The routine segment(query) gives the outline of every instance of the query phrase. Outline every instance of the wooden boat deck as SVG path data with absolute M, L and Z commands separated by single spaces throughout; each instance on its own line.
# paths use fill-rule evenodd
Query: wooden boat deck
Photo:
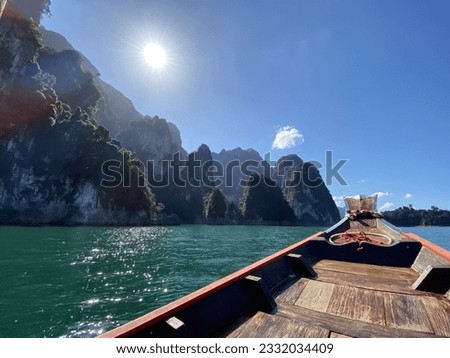
M 450 337 L 450 300 L 444 295 L 415 290 L 411 286 L 421 274 L 412 268 L 381 266 L 332 260 L 321 260 L 313 266 L 317 276 L 313 279 L 303 277 L 278 295 L 275 300 L 277 305 L 276 309 L 270 313 L 259 311 L 255 315 L 227 333 L 226 337 L 269 337 L 276 338 L 287 337 L 291 338 L 298 337 L 320 338 L 325 337 L 432 337 L 441 336 Z
M 260 338 L 305 337 L 309 338 L 340 337 L 450 337 L 450 253 L 434 244 L 413 234 L 403 233 L 382 219 L 361 218 L 354 220 L 346 217 L 331 228 L 296 243 L 211 284 L 189 295 L 101 335 L 101 337 L 256 337 Z M 373 241 L 337 243 L 332 239 L 344 233 L 350 234 L 364 232 Z M 375 242 L 382 235 L 393 242 L 382 245 Z

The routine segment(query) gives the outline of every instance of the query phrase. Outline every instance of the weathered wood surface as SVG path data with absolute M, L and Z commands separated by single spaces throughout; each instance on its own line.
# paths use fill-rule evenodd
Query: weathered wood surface
M 385 306 L 386 323 L 388 326 L 410 330 L 426 332 L 432 333 L 433 331 L 427 315 L 427 312 L 420 297 L 393 293 L 386 293 L 384 302 Z
M 303 291 L 304 288 L 309 281 L 309 279 L 303 278 L 301 278 L 291 286 L 276 297 L 276 302 L 282 302 L 288 304 L 295 304 L 300 295 Z
M 322 312 L 326 312 L 335 288 L 335 285 L 331 283 L 321 282 L 310 280 L 304 288 L 302 293 L 299 297 L 295 303 L 295 305 L 300 306 Z
M 346 286 L 336 285 L 336 287 L 331 298 L 329 306 L 326 312 L 339 316 L 346 317 L 354 320 L 363 321 L 380 325 L 386 325 L 383 298 L 383 293 L 375 291 L 367 290 Z
M 277 315 L 281 315 L 294 320 L 303 325 L 313 325 L 315 320 L 318 326 L 336 333 L 354 337 L 403 337 L 450 336 L 450 302 L 446 296 L 414 290 L 410 286 L 420 274 L 410 268 L 384 267 L 327 260 L 323 260 L 313 267 L 319 276 L 315 280 L 302 278 L 279 296 L 276 300 L 278 304 Z M 345 327 L 351 324 L 355 327 Z
M 430 322 L 434 332 L 439 335 L 450 337 L 450 301 L 444 297 L 435 297 L 425 296 L 421 298 L 427 312 L 428 316 Z
M 421 272 L 425 271 L 428 266 L 444 265 L 448 265 L 449 261 L 437 255 L 428 249 L 426 248 L 422 248 L 413 265 L 412 268 L 417 271 L 421 273 Z
M 418 277 L 420 275 L 409 268 L 393 267 L 372 265 L 330 260 L 322 260 L 314 265 L 314 269 L 323 269 L 346 273 L 350 273 L 356 275 L 364 275 L 373 277 L 376 276 L 380 276 L 386 279 L 390 279 L 394 276 L 396 278 L 408 280 L 412 280 L 413 283 Z
M 348 273 L 339 273 L 331 271 L 319 271 L 320 273 L 318 279 L 318 281 L 328 282 L 343 285 L 351 286 L 359 288 L 372 290 L 410 294 L 415 295 L 422 295 L 423 292 L 416 291 L 411 287 L 411 283 L 397 280 L 392 280 L 388 282 L 379 278 L 373 279 L 362 277 L 354 277 L 356 276 Z
M 328 338 L 330 333 L 328 330 L 312 325 L 303 325 L 289 318 L 277 315 L 272 315 L 261 312 L 259 312 L 236 330 L 228 335 L 229 338 L 236 338 L 240 337 L 251 338 Z
M 329 339 L 330 338 L 352 338 L 352 337 L 342 334 L 334 332 L 331 332 L 330 335 Z
M 409 294 L 422 294 L 415 291 L 411 286 L 420 275 L 410 268 L 402 268 L 381 266 L 343 262 L 342 261 L 322 260 L 313 267 L 318 274 L 317 280 L 332 283 L 351 286 L 360 288 L 380 291 L 404 293 Z
M 377 219 L 359 219 L 361 220 L 354 221 L 350 221 L 350 228 L 353 229 L 375 228 L 377 227 Z
M 278 306 L 276 314 L 294 320 L 300 324 L 310 326 L 315 326 L 352 337 L 370 338 L 374 337 L 387 338 L 397 337 L 398 338 L 416 338 L 423 337 L 431 338 L 436 336 L 429 333 L 413 331 L 391 327 L 384 326 L 351 319 L 309 309 L 293 305 L 288 305 L 281 303 Z

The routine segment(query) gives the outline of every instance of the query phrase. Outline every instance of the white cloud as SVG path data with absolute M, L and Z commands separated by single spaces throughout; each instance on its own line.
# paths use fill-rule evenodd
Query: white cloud
M 405 199 L 411 199 L 413 196 L 413 194 L 409 193 L 408 192 L 405 196 Z
M 378 195 L 378 198 L 381 198 L 387 196 L 391 196 L 392 194 L 393 193 L 385 192 L 376 192 L 371 195 Z
M 286 149 L 291 148 L 298 144 L 302 144 L 304 141 L 304 136 L 296 128 L 289 126 L 285 126 L 278 129 L 274 140 L 272 144 L 272 149 Z
M 386 202 L 386 203 L 382 205 L 379 209 L 379 211 L 384 211 L 388 210 L 393 209 L 395 205 L 394 204 L 390 202 Z
M 362 179 L 357 181 L 358 184 L 362 184 L 366 183 L 366 179 Z

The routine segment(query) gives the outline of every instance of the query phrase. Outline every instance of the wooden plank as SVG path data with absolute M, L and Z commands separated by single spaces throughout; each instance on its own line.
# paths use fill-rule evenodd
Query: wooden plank
M 357 273 L 353 273 L 339 272 L 331 270 L 323 269 L 316 269 L 318 273 L 317 280 L 323 280 L 336 278 L 337 279 L 350 280 L 356 283 L 360 282 L 366 284 L 372 283 L 374 287 L 378 284 L 383 284 L 389 285 L 406 287 L 411 288 L 410 286 L 415 282 L 415 279 L 408 279 L 398 278 L 392 275 L 388 276 L 378 275 L 361 275 Z
M 417 280 L 413 283 L 412 288 L 418 290 L 437 293 L 444 294 L 450 289 L 450 265 L 430 266 L 425 269 Z
M 360 229 L 371 228 L 375 228 L 376 226 L 377 219 L 359 219 L 361 220 L 354 221 L 350 221 L 350 228 L 353 229 Z
M 384 298 L 385 293 L 346 286 L 337 285 L 335 288 L 328 307 L 327 313 L 348 318 L 355 320 L 363 321 L 380 325 L 385 325 Z
M 408 280 L 412 280 L 412 282 L 418 278 L 419 274 L 410 268 L 383 266 L 339 261 L 331 260 L 322 260 L 314 265 L 314 269 L 324 269 L 337 272 L 348 273 L 355 275 L 362 276 L 377 277 L 390 278 L 394 277 L 398 279 Z
M 295 303 L 295 305 L 323 312 L 327 310 L 335 285 L 330 283 L 310 280 L 307 284 L 303 291 Z
M 250 291 L 251 296 L 255 303 L 255 307 L 259 310 L 265 311 L 266 312 L 270 312 L 276 307 L 276 303 L 273 298 L 264 282 L 262 278 L 250 275 L 245 278 L 246 285 Z
M 411 286 L 414 281 L 410 280 L 406 280 L 396 279 L 392 276 L 390 280 L 377 277 L 366 277 L 348 273 L 343 273 L 327 270 L 317 269 L 318 275 L 317 281 L 327 282 L 331 283 L 356 287 L 366 289 L 379 291 L 394 292 L 415 295 L 423 295 L 425 292 L 415 291 Z
M 307 283 L 308 283 L 309 279 L 302 278 L 296 282 L 276 297 L 275 301 L 278 303 L 279 302 L 283 302 L 289 304 L 295 304 L 295 303 L 299 297 Z
M 432 327 L 435 334 L 450 337 L 450 302 L 446 298 L 442 297 L 435 297 L 427 296 L 421 298 L 426 310 Z
M 426 248 L 422 248 L 417 257 L 412 267 L 415 270 L 421 273 L 429 266 L 431 265 L 432 266 L 449 264 L 449 261 L 445 259 L 433 252 Z
M 233 323 L 233 324 L 229 326 L 227 330 L 223 331 L 221 335 L 220 334 L 218 338 L 234 338 L 238 337 L 240 333 L 245 326 L 246 322 L 247 322 L 252 318 L 250 317 L 246 317 L 244 316 L 234 322 Z
M 267 314 L 259 311 L 257 314 L 244 324 L 244 327 L 235 334 L 230 335 L 227 337 L 246 338 L 327 338 L 330 332 L 327 330 L 320 327 L 308 326 L 304 326 L 295 322 L 292 320 L 284 317 Z
M 278 306 L 276 315 L 282 316 L 290 319 L 302 325 L 309 326 L 316 326 L 331 331 L 338 332 L 345 335 L 353 337 L 370 338 L 374 337 L 385 338 L 420 338 L 418 337 L 431 338 L 436 337 L 434 334 L 422 332 L 412 331 L 397 328 L 378 325 L 337 316 L 327 313 L 313 310 L 294 305 L 288 305 L 281 302 Z
M 190 335 L 189 334 L 185 325 L 183 321 L 180 320 L 176 317 L 171 317 L 171 318 L 165 321 L 168 330 L 171 337 L 175 337 L 186 338 Z
M 228 335 L 229 338 L 232 338 L 245 337 L 251 334 L 254 330 L 259 328 L 263 323 L 264 319 L 264 316 L 262 312 L 257 312 L 254 316 L 250 318 L 246 321 L 240 326 Z
M 294 263 L 295 266 L 299 272 L 301 276 L 308 277 L 315 277 L 318 275 L 317 274 L 312 267 L 302 255 L 294 254 L 289 254 L 287 256 L 289 260 Z
M 335 332 L 331 332 L 330 335 L 329 339 L 330 338 L 352 338 L 352 337 L 342 334 Z
M 428 332 L 433 332 L 428 316 L 422 301 L 421 297 L 394 293 L 386 293 L 384 298 L 386 317 L 386 322 L 387 326 L 415 331 Z
M 328 338 L 330 334 L 331 333 L 327 330 L 320 327 L 314 326 L 306 326 L 304 332 L 303 330 L 302 337 L 305 338 Z

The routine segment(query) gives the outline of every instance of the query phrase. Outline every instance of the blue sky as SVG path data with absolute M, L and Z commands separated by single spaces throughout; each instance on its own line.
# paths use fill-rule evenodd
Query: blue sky
M 253 148 L 276 159 L 288 153 L 295 153 L 305 160 L 315 160 L 325 164 L 325 151 L 333 151 L 333 161 L 347 160 L 340 173 L 348 185 L 343 185 L 334 180 L 328 188 L 336 199 L 345 195 L 383 193 L 378 203 L 385 208 L 411 204 L 418 208 L 428 208 L 433 205 L 450 210 L 449 166 L 450 162 L 450 40 L 450 1 L 382 0 L 335 1 L 309 0 L 276 1 L 248 0 L 169 1 L 119 0 L 52 0 L 52 18 L 43 20 L 44 26 L 62 34 L 98 68 L 103 78 L 129 97 L 141 113 L 157 115 L 176 124 L 181 131 L 184 147 L 189 151 L 206 142 L 214 152 L 235 147 Z M 151 69 L 144 61 L 143 49 L 149 42 L 159 42 L 166 51 L 170 63 L 162 70 Z M 282 140 L 278 146 L 291 148 L 278 149 L 275 140 L 277 133 Z

